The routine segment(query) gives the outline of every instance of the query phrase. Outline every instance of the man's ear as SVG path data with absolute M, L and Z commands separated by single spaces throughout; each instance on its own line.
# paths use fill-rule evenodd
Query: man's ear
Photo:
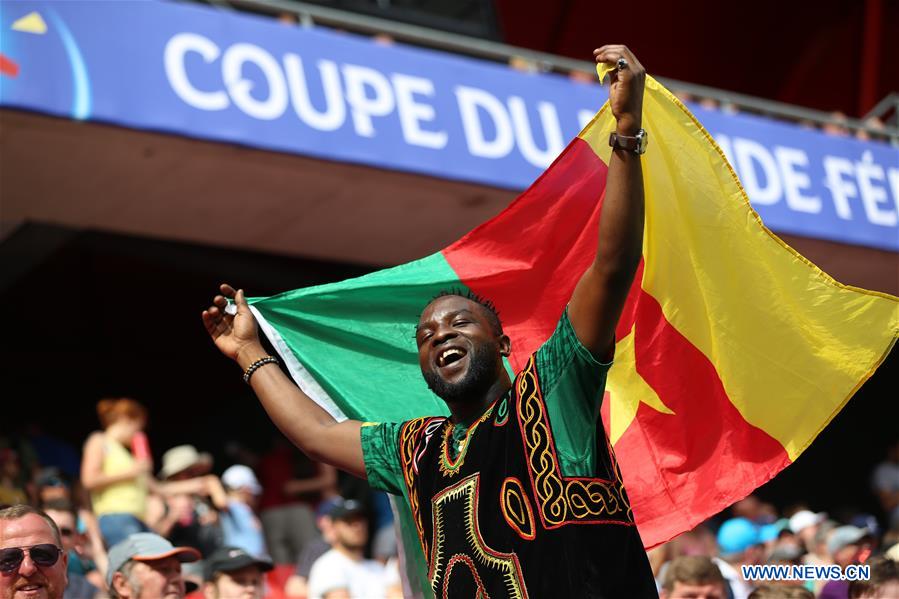
M 121 572 L 118 571 L 114 573 L 112 580 L 112 588 L 120 598 L 129 598 L 132 596 L 130 583 L 126 576 Z
M 68 570 L 68 565 L 69 557 L 68 552 L 63 552 L 61 556 L 62 560 L 62 567 L 65 579 L 65 584 L 67 587 L 69 583 Z
M 507 335 L 502 334 L 499 339 L 500 352 L 502 356 L 508 357 L 511 353 L 511 340 Z

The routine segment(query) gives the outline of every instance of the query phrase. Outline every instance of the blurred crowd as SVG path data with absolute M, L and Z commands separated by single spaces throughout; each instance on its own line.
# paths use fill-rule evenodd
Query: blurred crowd
M 100 429 L 88 435 L 80 454 L 36 428 L 0 437 L 0 596 L 7 596 L 3 584 L 29 590 L 31 584 L 66 587 L 66 597 L 77 599 L 98 597 L 157 598 L 162 596 L 203 598 L 374 598 L 403 596 L 396 529 L 388 498 L 359 481 L 338 487 L 337 473 L 330 467 L 312 463 L 279 436 L 266 454 L 232 450 L 234 461 L 213 475 L 213 458 L 190 444 L 166 449 L 156 466 L 145 431 L 148 411 L 134 399 L 120 398 L 100 401 L 97 408 Z M 882 512 L 826 514 L 801 504 L 782 511 L 752 495 L 708 521 L 648 553 L 661 596 L 719 599 L 899 597 L 899 440 L 871 474 L 872 492 L 879 501 Z M 742 565 L 836 565 L 842 570 L 857 563 L 871 565 L 871 581 L 816 580 L 752 581 L 743 578 Z M 26 524 L 35 528 L 26 550 L 5 542 Z M 53 583 L 52 572 L 67 574 Z
M 47 515 L 55 525 L 48 542 L 52 548 L 57 538 L 67 559 L 54 559 L 52 567 L 59 570 L 65 561 L 66 599 L 108 597 L 160 599 L 176 570 L 185 594 L 194 598 L 402 597 L 392 510 L 387 497 L 359 481 L 339 486 L 335 469 L 308 460 L 279 436 L 268 452 L 259 455 L 238 448 L 236 459 L 216 476 L 212 456 L 191 445 L 179 445 L 162 452 L 160 465 L 154 464 L 146 428 L 147 408 L 131 398 L 102 399 L 96 407 L 100 428 L 87 437 L 80 455 L 61 441 L 34 429 L 0 436 L 0 539 L 6 548 L 7 527 Z M 23 552 L 0 549 L 0 571 L 20 572 L 29 562 Z M 7 597 L 3 585 L 28 584 L 29 577 L 1 576 L 0 597 Z M 51 559 L 37 548 L 53 550 L 41 543 L 31 548 L 31 561 L 36 564 Z M 328 593 L 335 589 L 346 589 L 350 594 Z
M 823 512 L 814 512 L 802 504 L 782 513 L 772 505 L 751 496 L 733 505 L 725 513 L 650 551 L 649 556 L 662 598 L 749 599 L 796 599 L 899 598 L 899 442 L 890 451 L 890 457 L 879 465 L 872 476 L 873 489 L 880 498 L 887 516 L 885 527 L 874 515 L 849 511 L 836 517 Z M 792 572 L 780 575 L 790 579 L 757 581 L 744 579 L 743 568 L 749 566 L 817 566 L 820 573 L 830 566 L 838 566 L 839 573 L 847 572 L 847 566 L 870 565 L 870 580 L 833 580 L 833 573 L 818 578 L 806 579 L 795 577 Z

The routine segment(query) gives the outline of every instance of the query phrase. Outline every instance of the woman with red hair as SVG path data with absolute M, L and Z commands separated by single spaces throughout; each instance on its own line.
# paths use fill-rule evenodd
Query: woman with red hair
M 81 472 L 81 479 L 84 486 L 90 492 L 94 511 L 99 518 L 100 530 L 109 547 L 136 532 L 149 532 L 149 527 L 144 523 L 153 466 L 148 450 L 142 455 L 135 455 L 145 440 L 142 433 L 147 421 L 147 411 L 141 404 L 130 398 L 102 399 L 97 405 L 97 412 L 103 430 L 92 433 L 84 444 Z

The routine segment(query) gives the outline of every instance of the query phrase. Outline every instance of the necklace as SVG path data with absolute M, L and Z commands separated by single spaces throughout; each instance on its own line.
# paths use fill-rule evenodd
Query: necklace
M 447 418 L 449 425 L 445 428 L 442 440 L 441 457 L 439 464 L 439 470 L 445 476 L 452 476 L 458 473 L 462 465 L 473 435 L 479 424 L 483 423 L 492 413 L 495 405 L 495 401 L 477 420 L 466 429 L 461 425 L 455 425 Z M 458 452 L 454 459 L 450 454 L 452 447 L 458 444 Z M 456 433 L 457 429 L 464 432 Z

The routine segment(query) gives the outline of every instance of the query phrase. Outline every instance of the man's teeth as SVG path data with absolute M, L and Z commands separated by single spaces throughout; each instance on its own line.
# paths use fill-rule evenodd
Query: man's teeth
M 464 352 L 458 349 L 453 348 L 445 351 L 440 355 L 439 360 L 441 366 L 445 366 L 449 358 L 453 356 L 457 356 L 460 358 L 464 356 Z

